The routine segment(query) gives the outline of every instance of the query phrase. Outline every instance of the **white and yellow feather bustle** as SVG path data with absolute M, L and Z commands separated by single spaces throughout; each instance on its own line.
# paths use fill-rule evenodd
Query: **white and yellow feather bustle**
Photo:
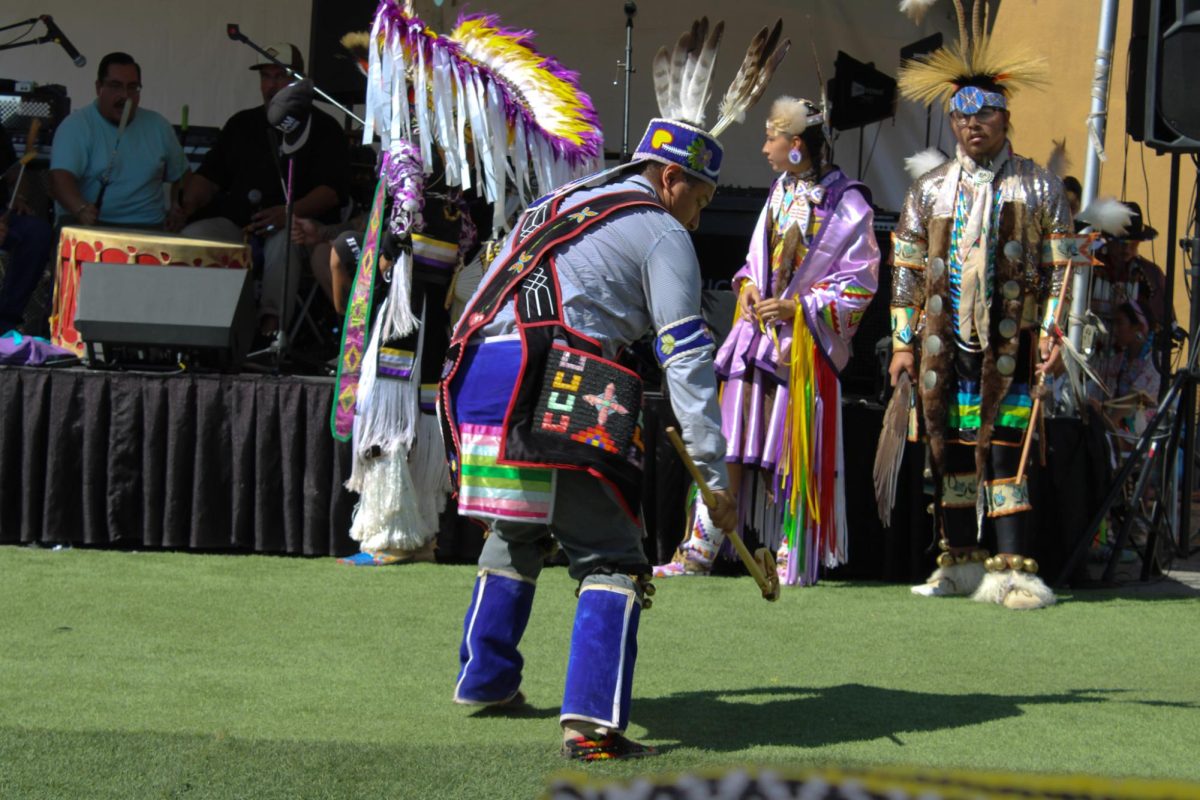
M 377 133 L 386 147 L 392 138 L 406 138 L 419 146 L 427 175 L 431 172 L 435 147 L 444 162 L 446 183 L 452 187 L 473 188 L 493 204 L 495 232 L 506 229 L 505 204 L 510 172 L 522 206 L 533 199 L 534 191 L 540 193 L 599 168 L 602 157 L 602 137 L 592 101 L 579 87 L 576 74 L 533 49 L 530 32 L 503 29 L 494 15 L 474 15 L 461 18 L 452 33 L 440 36 L 394 0 L 386 0 L 377 12 L 368 42 L 368 80 L 364 142 L 369 144 Z

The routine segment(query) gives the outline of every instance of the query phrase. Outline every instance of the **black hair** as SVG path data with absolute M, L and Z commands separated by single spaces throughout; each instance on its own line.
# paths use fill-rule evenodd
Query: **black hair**
M 990 75 L 972 75 L 953 81 L 960 88 L 971 87 L 975 87 L 987 92 L 997 93 L 1007 98 L 1009 95 L 1009 89 L 1001 83 L 997 81 L 995 77 Z
M 666 168 L 667 164 L 654 160 L 648 159 L 644 162 L 644 166 L 636 173 L 648 178 L 653 182 L 657 180 L 662 171 Z M 685 169 L 681 171 L 689 186 L 693 187 L 707 183 L 700 178 Z
M 827 143 L 822 125 L 809 125 L 799 136 L 804 145 L 813 168 L 819 176 L 825 164 L 827 156 Z
M 127 53 L 118 51 L 107 54 L 101 60 L 98 68 L 97 81 L 102 82 L 105 80 L 109 66 L 113 64 L 122 65 L 133 65 L 137 70 L 139 83 L 141 79 L 141 72 L 140 65 Z
M 1082 187 L 1078 179 L 1073 176 L 1067 176 L 1062 179 L 1063 186 L 1065 191 L 1072 192 L 1077 195 L 1082 196 Z

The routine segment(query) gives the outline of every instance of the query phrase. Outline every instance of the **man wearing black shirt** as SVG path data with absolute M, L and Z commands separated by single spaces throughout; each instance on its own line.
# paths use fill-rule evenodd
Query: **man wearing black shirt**
M 51 227 L 45 219 L 35 216 L 19 190 L 28 186 L 28 175 L 19 188 L 17 181 L 20 167 L 8 133 L 0 126 L 0 174 L 5 177 L 0 183 L 0 248 L 8 253 L 7 265 L 0 283 L 0 334 L 21 326 L 26 304 L 41 278 L 48 264 L 52 241 Z
M 279 153 L 280 134 L 266 122 L 266 107 L 274 96 L 292 80 L 286 69 L 262 58 L 253 68 L 259 73 L 263 105 L 237 112 L 224 125 L 216 143 L 191 181 L 186 185 L 181 205 L 185 213 L 201 220 L 186 227 L 182 234 L 195 237 L 234 240 L 246 233 L 263 237 L 263 288 L 260 306 L 261 332 L 270 333 L 277 327 L 287 247 L 291 246 L 293 271 L 304 255 L 300 248 L 285 241 L 285 190 L 289 165 Z M 293 192 L 294 216 L 335 223 L 346 197 L 349 165 L 347 139 L 334 118 L 314 108 L 308 140 L 292 157 L 294 165 Z M 266 49 L 280 60 L 302 73 L 304 60 L 295 45 L 284 43 Z M 289 312 L 295 297 L 287 297 Z

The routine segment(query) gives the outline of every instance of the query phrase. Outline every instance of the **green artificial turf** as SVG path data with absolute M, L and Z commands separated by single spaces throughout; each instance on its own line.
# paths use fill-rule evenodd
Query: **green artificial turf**
M 0 798 L 534 797 L 567 764 L 557 754 L 557 717 L 574 606 L 573 583 L 561 568 L 544 572 L 523 648 L 529 713 L 507 717 L 482 714 L 450 702 L 461 622 L 474 576 L 470 567 L 423 565 L 366 569 L 337 566 L 334 560 L 72 550 L 60 552 L 4 547 L 0 560 Z M 1200 705 L 1200 599 L 1080 594 L 1049 610 L 1021 613 L 958 599 L 915 599 L 905 586 L 835 583 L 785 592 L 778 604 L 763 603 L 749 578 L 660 580 L 654 607 L 642 616 L 631 733 L 666 751 L 654 760 L 588 766 L 590 775 L 609 777 L 732 765 L 904 765 L 1200 779 L 1196 745 Z

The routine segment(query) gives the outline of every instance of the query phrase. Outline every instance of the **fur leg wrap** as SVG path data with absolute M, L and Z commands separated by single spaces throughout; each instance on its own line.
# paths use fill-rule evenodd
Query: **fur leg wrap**
M 978 602 L 999 604 L 1014 610 L 1027 610 L 1045 607 L 1056 604 L 1056 598 L 1052 590 L 1035 574 L 1018 570 L 1007 569 L 999 571 L 989 571 L 971 598 Z
M 480 571 L 475 584 L 472 600 L 464 621 L 464 633 L 460 651 L 460 669 L 454 695 L 455 702 L 466 704 L 495 704 L 507 702 L 515 697 L 519 691 L 523 661 L 518 646 L 530 616 L 535 589 L 534 583 L 513 573 L 503 573 L 484 568 Z
M 947 566 L 938 567 L 924 584 L 912 587 L 912 594 L 931 597 L 942 596 L 968 596 L 976 591 L 984 579 L 985 568 L 982 562 L 974 560 Z
M 633 675 L 637 652 L 637 636 L 641 605 L 635 589 L 603 583 L 585 583 L 580 592 L 571 643 L 560 721 L 581 720 L 615 731 L 622 731 L 627 727 L 631 700 Z

